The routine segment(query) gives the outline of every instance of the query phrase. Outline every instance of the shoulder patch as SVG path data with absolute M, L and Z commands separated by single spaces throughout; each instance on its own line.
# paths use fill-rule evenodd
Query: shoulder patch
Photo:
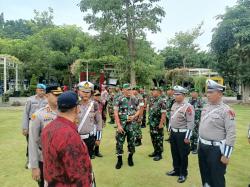
M 192 115 L 192 110 L 191 106 L 189 106 L 186 111 L 188 115 Z
M 228 112 L 229 115 L 232 120 L 235 118 L 235 112 L 233 110 L 229 109 Z

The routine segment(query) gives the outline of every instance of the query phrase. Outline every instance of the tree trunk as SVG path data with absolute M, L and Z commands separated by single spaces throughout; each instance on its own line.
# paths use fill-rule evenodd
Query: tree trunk
M 134 70 L 136 60 L 135 43 L 135 30 L 133 28 L 132 19 L 133 15 L 130 14 L 130 0 L 127 0 L 126 3 L 126 7 L 127 11 L 126 16 L 127 34 L 127 43 L 129 51 L 130 67 L 130 83 L 132 86 L 136 85 L 136 77 L 135 68 Z
M 246 84 L 242 84 L 242 103 L 249 103 L 250 88 L 250 85 Z

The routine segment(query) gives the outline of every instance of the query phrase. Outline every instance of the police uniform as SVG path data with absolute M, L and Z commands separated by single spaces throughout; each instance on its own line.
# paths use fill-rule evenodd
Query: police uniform
M 55 119 L 57 115 L 57 111 L 53 111 L 50 107 L 49 105 L 46 106 L 40 109 L 33 114 L 32 113 L 31 122 L 29 137 L 29 167 L 32 169 L 36 168 L 40 168 L 40 179 L 42 179 L 38 182 L 40 187 L 44 187 L 43 170 L 43 162 L 41 146 L 41 138 L 40 136 L 43 128 L 48 124 Z M 50 86 L 46 88 L 46 94 L 51 93 L 56 95 L 60 95 L 62 92 L 61 88 L 56 86 Z
M 132 157 L 135 152 L 135 134 L 134 129 L 136 124 L 137 126 L 136 120 L 138 119 L 134 119 L 134 121 L 128 122 L 128 117 L 131 116 L 135 115 L 139 109 L 140 109 L 138 100 L 134 96 L 126 97 L 126 96 L 122 94 L 119 98 L 117 98 L 114 104 L 114 110 L 118 112 L 119 120 L 120 124 L 122 127 L 124 131 L 124 133 L 119 133 L 117 130 L 116 135 L 116 152 L 118 159 L 118 161 L 116 165 L 116 169 L 120 169 L 122 165 L 122 155 L 124 151 L 123 150 L 123 144 L 125 143 L 125 139 L 127 136 L 128 150 L 129 154 L 128 161 L 129 166 L 133 166 L 134 164 L 132 158 Z M 130 85 L 128 84 L 124 84 L 123 87 L 125 89 L 131 89 Z
M 164 128 L 159 128 L 160 123 L 161 123 L 163 113 L 164 114 L 166 114 L 166 103 L 165 99 L 161 96 L 159 96 L 157 97 L 152 99 L 152 103 L 150 104 L 149 111 L 149 123 L 151 140 L 154 150 L 154 152 L 148 156 L 150 157 L 154 157 L 153 159 L 154 161 L 158 161 L 162 159 L 163 146 L 163 142 L 164 132 L 163 133 Z M 160 88 L 156 87 L 151 90 L 160 90 Z M 165 122 L 165 118 L 163 122 L 162 120 L 163 125 Z
M 235 115 L 231 108 L 227 105 L 221 101 L 216 104 L 208 103 L 204 108 L 201 115 L 201 120 L 199 130 L 199 146 L 198 151 L 199 165 L 201 176 L 203 186 L 218 187 L 225 187 L 225 180 L 224 176 L 226 172 L 226 165 L 221 162 L 221 157 L 224 156 L 227 158 L 229 158 L 232 152 L 235 141 L 236 136 L 235 121 Z M 211 80 L 207 80 L 207 90 L 212 92 L 217 91 L 223 92 L 225 89 L 225 87 Z
M 195 124 L 193 132 L 190 141 L 191 139 L 191 150 L 193 154 L 197 154 L 197 147 L 199 134 L 198 133 L 199 126 L 201 115 L 202 110 L 204 103 L 204 102 L 201 97 L 195 98 L 193 98 L 191 97 L 188 102 L 194 107 L 195 113 Z M 189 90 L 192 92 L 197 92 L 198 94 L 198 90 L 193 89 Z
M 176 102 L 173 105 L 171 109 L 171 113 L 170 124 L 171 132 L 170 141 L 172 158 L 173 162 L 173 166 L 174 170 L 167 173 L 167 175 L 172 176 L 179 176 L 178 181 L 180 183 L 185 182 L 186 178 L 188 174 L 187 168 L 188 166 L 188 156 L 190 152 L 190 146 L 189 144 L 184 142 L 184 138 L 185 139 L 191 140 L 190 139 L 194 125 L 194 110 L 191 104 L 188 103 L 184 101 L 180 103 Z M 186 94 L 187 90 L 184 88 L 180 86 L 175 86 L 174 89 L 174 93 L 175 95 L 182 94 Z
M 30 97 L 29 97 L 26 102 L 23 115 L 22 128 L 23 130 L 27 130 L 29 132 L 29 125 L 31 122 L 31 118 L 33 113 L 34 113 L 41 108 L 46 106 L 47 105 L 47 101 L 45 97 L 40 98 L 39 96 L 35 95 Z M 37 89 L 41 89 L 45 90 L 46 88 L 47 87 L 43 84 L 37 84 Z M 27 147 L 26 156 L 28 160 L 28 152 L 29 154 L 28 146 L 29 138 L 29 134 L 26 137 L 27 143 Z
M 81 103 L 80 106 L 80 112 L 78 116 L 78 127 L 78 131 L 82 139 L 88 147 L 89 155 L 92 158 L 94 158 L 94 151 L 95 141 L 97 140 L 101 140 L 102 134 L 102 119 L 101 115 L 99 111 L 99 107 L 98 103 L 90 98 L 87 103 Z M 78 83 L 78 90 L 80 91 L 92 93 L 91 92 L 93 89 L 93 84 L 89 82 L 85 81 Z M 80 124 L 82 123 L 83 125 Z

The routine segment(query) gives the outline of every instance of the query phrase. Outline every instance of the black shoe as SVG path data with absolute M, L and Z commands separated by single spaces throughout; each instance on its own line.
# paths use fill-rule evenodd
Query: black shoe
M 186 181 L 186 177 L 184 176 L 179 176 L 178 180 L 176 181 L 179 183 L 184 183 Z
M 99 148 L 99 146 L 95 146 L 95 151 L 94 149 L 95 155 L 95 156 L 99 157 L 103 157 L 104 156 L 100 153 Z
M 135 142 L 135 146 L 139 146 L 142 145 L 141 139 L 137 139 L 136 144 Z
M 166 175 L 171 176 L 179 176 L 179 173 L 174 170 L 167 172 Z
M 134 166 L 133 159 L 133 154 L 129 154 L 128 159 L 128 165 L 130 166 Z
M 95 156 L 99 157 L 103 157 L 103 155 L 99 152 L 94 154 L 96 155 Z
M 197 154 L 199 152 L 197 150 L 193 150 L 192 153 L 193 154 Z
M 156 155 L 153 159 L 154 161 L 158 161 L 162 159 L 162 156 L 160 155 Z
M 146 128 L 146 125 L 141 125 L 141 128 Z
M 156 153 L 154 152 L 148 155 L 150 157 L 155 157 L 156 155 Z
M 115 167 L 116 169 L 120 169 L 122 166 L 123 165 L 122 156 L 119 156 L 117 157 L 118 159 L 117 163 Z
M 95 159 L 95 155 L 94 154 L 90 156 L 91 159 Z
M 26 168 L 24 169 L 28 169 L 28 166 L 29 162 L 27 160 L 24 167 Z

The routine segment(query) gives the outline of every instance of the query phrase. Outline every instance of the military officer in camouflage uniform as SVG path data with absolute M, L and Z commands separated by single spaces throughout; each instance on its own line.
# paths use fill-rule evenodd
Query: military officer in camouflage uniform
M 43 107 L 34 113 L 32 114 L 31 121 L 29 137 L 29 165 L 32 170 L 32 178 L 37 181 L 40 187 L 44 187 L 43 168 L 43 162 L 41 146 L 41 138 L 40 136 L 43 128 L 53 120 L 56 118 L 57 114 L 57 98 L 62 92 L 61 88 L 58 86 L 49 86 L 47 87 L 46 88 L 46 92 L 45 96 L 47 100 L 48 104 L 47 106 Z
M 101 114 L 99 111 L 99 107 L 98 103 L 91 98 L 92 92 L 94 88 L 94 86 L 91 82 L 85 81 L 78 83 L 78 93 L 81 99 L 79 107 L 80 107 L 80 112 L 78 118 L 78 131 L 82 140 L 84 141 L 88 148 L 89 155 L 91 159 L 95 159 L 94 150 L 95 145 L 99 146 L 100 144 L 101 139 L 102 135 L 102 129 L 103 123 L 102 119 Z
M 134 97 L 136 97 L 137 101 L 138 99 L 140 110 L 140 114 L 137 121 L 137 125 L 135 125 L 135 146 L 139 146 L 142 145 L 142 141 L 141 143 L 142 137 L 142 132 L 141 127 L 143 115 L 144 107 L 144 101 L 142 96 L 139 92 L 140 87 L 138 86 L 136 86 L 132 89 L 134 90 L 133 93 Z
M 147 107 L 147 94 L 145 92 L 144 88 L 141 87 L 139 93 L 142 95 L 144 104 L 143 108 L 143 112 L 142 123 L 141 128 L 146 128 L 146 121 Z
M 168 87 L 167 88 L 167 93 L 166 104 L 167 108 L 166 123 L 166 127 L 169 135 L 170 137 L 169 125 L 170 118 L 171 114 L 171 109 L 175 101 L 174 97 L 173 94 L 174 96 L 174 91 L 172 87 L 170 86 Z M 169 141 L 170 139 L 171 138 L 169 137 L 164 141 Z
M 190 141 L 191 141 L 191 150 L 193 154 L 197 154 L 197 147 L 199 134 L 198 133 L 199 125 L 200 121 L 201 113 L 204 103 L 204 102 L 200 96 L 199 98 L 199 90 L 195 89 L 191 89 L 190 92 L 191 92 L 191 96 L 189 100 L 189 103 L 194 107 L 195 113 L 195 124 Z
M 166 102 L 161 96 L 161 89 L 158 87 L 154 87 L 152 90 L 152 95 L 153 97 L 152 102 L 149 107 L 149 120 L 150 132 L 151 140 L 153 145 L 154 151 L 153 153 L 148 156 L 150 157 L 154 157 L 153 159 L 154 161 L 158 161 L 162 159 L 163 146 L 163 142 L 164 132 L 163 130 L 166 117 Z
M 178 183 L 182 183 L 186 181 L 186 178 L 188 174 L 187 168 L 188 166 L 188 156 L 190 152 L 190 140 L 193 128 L 194 128 L 194 111 L 193 106 L 185 101 L 185 95 L 188 91 L 186 89 L 180 86 L 175 86 L 174 88 L 174 92 L 175 102 L 171 108 L 171 112 L 170 123 L 169 123 L 171 131 L 170 141 L 171 151 L 173 163 L 173 170 L 167 173 L 168 176 L 179 176 L 178 180 L 177 181 Z
M 123 94 L 118 98 L 116 100 L 114 104 L 114 111 L 115 121 L 117 125 L 116 140 L 116 152 L 118 160 L 116 164 L 116 169 L 120 169 L 123 164 L 122 158 L 123 150 L 123 145 L 125 141 L 126 136 L 127 137 L 128 149 L 129 154 L 128 159 L 128 163 L 129 167 L 134 165 L 133 159 L 133 155 L 135 152 L 135 145 L 134 126 L 138 124 L 136 122 L 140 114 L 140 109 L 138 100 L 134 97 L 132 97 L 132 95 L 131 88 L 129 84 L 124 84 L 123 87 Z
M 45 97 L 45 92 L 46 86 L 43 84 L 37 84 L 36 89 L 36 95 L 32 96 L 28 98 L 26 103 L 25 106 L 23 115 L 22 130 L 23 135 L 26 137 L 27 143 L 27 149 L 26 153 L 27 161 L 25 165 L 26 169 L 28 168 L 28 155 L 29 151 L 28 151 L 29 133 L 29 125 L 31 121 L 31 118 L 32 114 L 41 108 L 47 105 L 47 101 Z
M 114 87 L 112 86 L 110 86 L 108 90 L 108 94 L 109 92 L 107 102 L 107 107 L 110 119 L 110 122 L 108 123 L 113 124 L 114 124 L 114 95 L 115 97 Z
M 223 103 L 222 99 L 225 88 L 224 86 L 219 84 L 212 80 L 207 80 L 207 94 L 208 104 L 204 107 L 202 111 L 200 124 L 199 129 L 199 138 L 198 155 L 200 172 L 203 186 L 218 187 L 226 187 L 225 178 L 226 168 L 229 162 L 230 156 L 233 150 L 234 144 L 235 144 L 236 134 L 235 114 L 229 106 Z

